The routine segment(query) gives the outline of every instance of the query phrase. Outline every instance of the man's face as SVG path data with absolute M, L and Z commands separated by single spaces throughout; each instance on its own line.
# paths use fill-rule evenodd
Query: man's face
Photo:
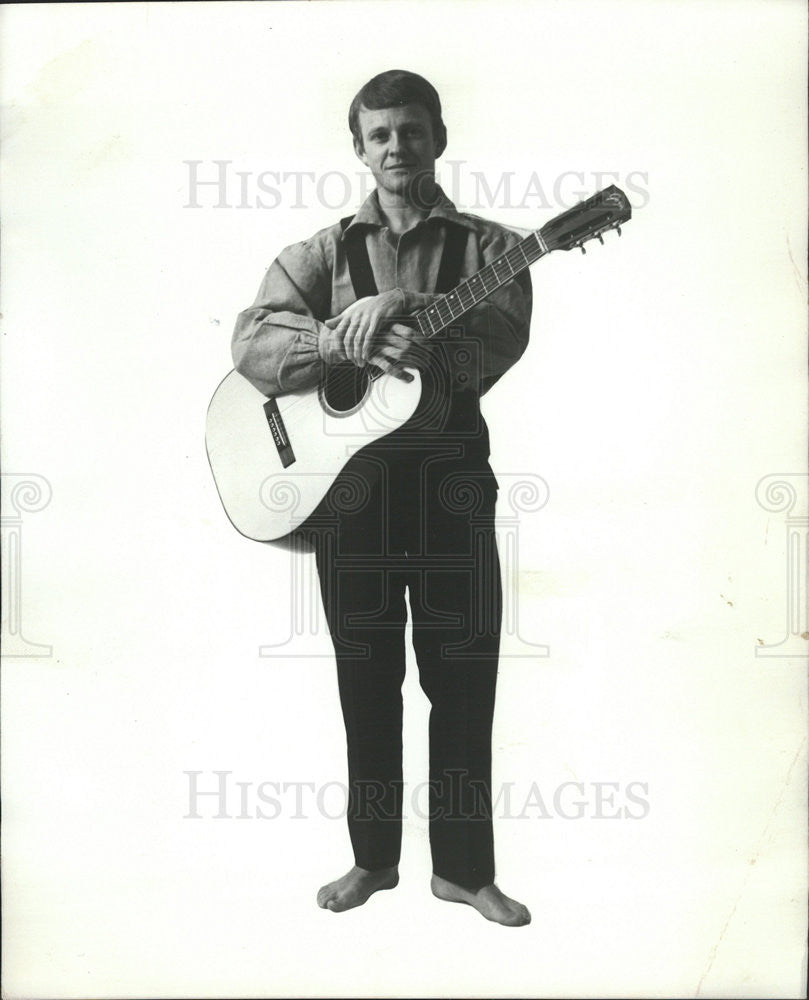
M 371 170 L 379 188 L 392 194 L 417 196 L 420 190 L 425 194 L 434 177 L 438 145 L 433 133 L 430 115 L 421 104 L 409 104 L 404 106 L 375 110 L 360 109 L 359 121 L 363 142 L 362 149 L 355 144 L 357 155 Z

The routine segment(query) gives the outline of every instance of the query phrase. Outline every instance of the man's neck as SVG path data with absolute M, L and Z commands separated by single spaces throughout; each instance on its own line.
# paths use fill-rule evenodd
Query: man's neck
M 433 181 L 428 185 L 423 177 L 418 187 L 419 198 L 413 197 L 413 192 L 392 193 L 380 188 L 377 191 L 380 210 L 390 229 L 395 234 L 401 234 L 413 228 L 422 220 L 427 217 L 438 196 L 437 187 Z

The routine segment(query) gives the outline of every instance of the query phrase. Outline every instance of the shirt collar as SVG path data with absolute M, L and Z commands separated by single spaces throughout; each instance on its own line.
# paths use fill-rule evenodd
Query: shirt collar
M 437 199 L 425 220 L 438 219 L 444 220 L 474 230 L 474 224 L 472 220 L 458 212 L 455 206 L 438 185 L 436 185 Z M 374 190 L 364 202 L 344 231 L 343 236 L 356 226 L 369 226 L 381 228 L 386 225 L 380 209 L 377 190 Z

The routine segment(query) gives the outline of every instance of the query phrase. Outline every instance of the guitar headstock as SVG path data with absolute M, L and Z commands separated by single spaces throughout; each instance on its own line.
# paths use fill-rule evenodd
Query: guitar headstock
M 584 254 L 584 243 L 597 237 L 603 244 L 602 233 L 615 228 L 620 236 L 620 226 L 631 218 L 631 205 L 623 192 L 616 185 L 611 185 L 590 198 L 561 214 L 542 227 L 540 234 L 549 251 L 556 250 L 569 250 L 579 246 Z

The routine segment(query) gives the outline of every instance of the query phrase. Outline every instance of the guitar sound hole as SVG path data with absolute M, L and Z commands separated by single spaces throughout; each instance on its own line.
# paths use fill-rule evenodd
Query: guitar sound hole
M 330 367 L 322 384 L 322 396 L 327 406 L 332 410 L 338 413 L 349 412 L 359 405 L 366 393 L 369 381 L 367 368 L 360 368 L 349 362 L 344 362 Z

